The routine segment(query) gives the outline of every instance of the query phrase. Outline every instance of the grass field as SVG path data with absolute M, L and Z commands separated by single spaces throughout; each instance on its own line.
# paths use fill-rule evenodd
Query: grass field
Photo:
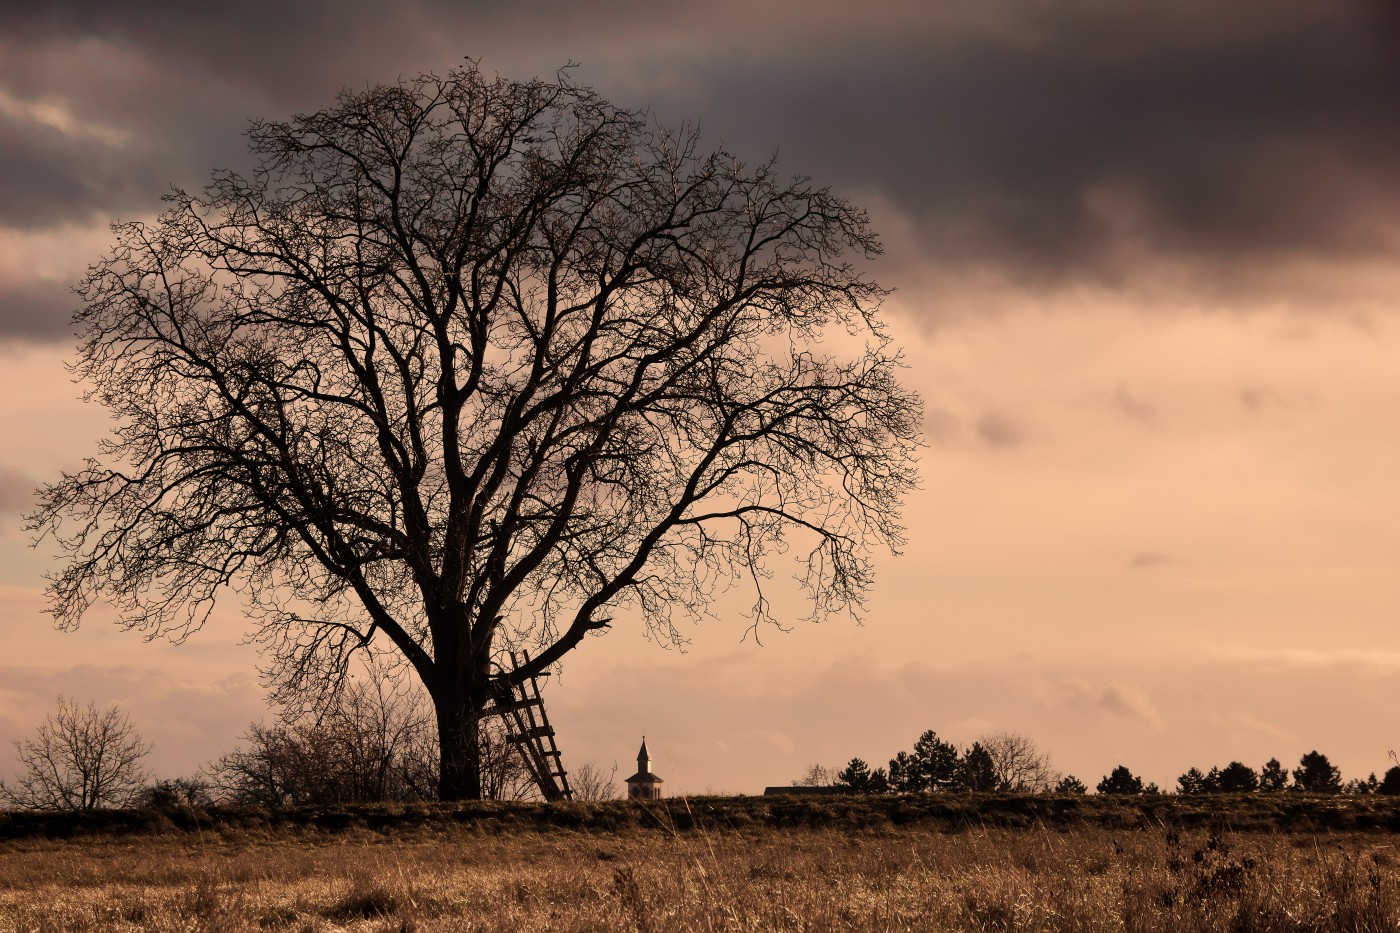
M 305 930 L 837 930 L 841 929 L 1310 930 L 1396 930 L 1400 925 L 1400 836 L 1384 828 L 1229 828 L 1167 824 L 1152 817 L 1115 827 L 1092 820 L 1007 826 L 989 820 L 878 822 L 835 819 L 780 826 L 783 820 L 704 817 L 706 803 L 643 811 L 620 803 L 587 809 L 594 815 L 613 813 L 615 829 L 593 819 L 570 829 L 558 807 L 483 808 L 470 820 L 451 810 L 415 820 L 391 809 L 378 820 L 356 818 L 318 827 L 315 820 L 200 819 L 185 826 L 149 821 L 142 831 L 104 832 L 61 839 L 12 833 L 0 846 L 0 930 Z

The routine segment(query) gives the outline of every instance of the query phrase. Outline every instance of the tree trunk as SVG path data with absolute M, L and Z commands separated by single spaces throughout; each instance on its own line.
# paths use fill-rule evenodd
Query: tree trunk
M 433 695 L 437 719 L 440 750 L 440 769 L 438 795 L 440 801 L 482 800 L 480 725 L 481 711 L 484 705 L 484 691 L 469 691 L 460 684 L 447 686 Z M 477 692 L 483 693 L 480 698 L 473 696 Z

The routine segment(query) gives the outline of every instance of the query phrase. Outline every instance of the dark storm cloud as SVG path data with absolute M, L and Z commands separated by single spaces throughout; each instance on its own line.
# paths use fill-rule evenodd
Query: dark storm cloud
M 998 1 L 956 6 L 892 1 L 855 8 L 832 2 L 668 6 L 623 0 L 592 4 L 416 1 L 388 5 L 367 0 L 222 4 L 63 2 L 0 7 L 0 90 L 22 106 L 55 98 L 70 109 L 78 128 L 62 130 L 0 106 L 0 225 L 25 228 L 153 210 L 165 182 L 197 186 L 213 167 L 244 165 L 240 133 L 251 116 L 277 117 L 323 105 L 341 88 L 454 65 L 467 53 L 515 78 L 548 73 L 569 59 L 583 62 L 578 78 L 627 106 L 650 106 L 662 121 L 702 118 L 708 138 L 754 160 L 780 148 L 784 167 L 809 174 L 875 206 L 882 228 L 898 230 L 881 276 L 896 286 L 926 273 L 985 272 L 1031 285 L 1131 285 L 1144 256 L 1184 263 L 1199 282 L 1220 278 L 1237 264 L 1389 257 L 1396 250 L 1400 184 L 1400 82 L 1393 20 L 1365 0 L 1192 0 L 1171 4 L 1076 0 L 1050 7 Z M 117 128 L 125 142 L 85 132 L 85 124 Z M 0 332 L 14 332 L 6 313 Z
M 59 223 L 105 217 L 110 212 L 132 209 L 147 210 L 168 183 L 157 176 L 160 166 L 147 153 L 78 129 L 72 133 L 14 113 L 0 113 L 0 226 L 21 229 L 43 229 Z
M 0 280 L 0 335 L 24 340 L 43 341 L 65 337 L 72 333 L 71 318 L 79 303 L 77 298 L 65 284 L 46 281 L 25 281 L 10 283 Z
M 1368 12 L 1358 7 L 1349 14 L 1193 47 L 1187 37 L 1165 37 L 1157 44 L 1125 22 L 1090 45 L 1086 34 L 1062 35 L 1029 47 L 979 37 L 954 44 L 913 41 L 857 50 L 837 65 L 829 54 L 715 64 L 706 71 L 692 106 L 720 114 L 723 126 L 785 148 L 804 169 L 852 189 L 876 191 L 912 219 L 921 239 L 919 253 L 945 263 L 1000 266 L 1016 278 L 1053 281 L 1120 278 L 1119 249 L 1129 237 L 1151 250 L 1207 264 L 1290 255 L 1326 258 L 1389 254 L 1395 247 L 1395 208 L 1400 206 L 1400 78 L 1392 45 Z

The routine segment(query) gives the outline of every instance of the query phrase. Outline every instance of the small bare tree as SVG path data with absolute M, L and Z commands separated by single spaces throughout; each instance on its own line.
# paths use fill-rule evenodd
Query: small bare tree
M 839 766 L 835 767 L 830 767 L 818 764 L 811 764 L 803 775 L 792 782 L 794 786 L 834 786 L 837 782 L 837 774 L 841 770 Z
M 141 762 L 153 747 L 142 739 L 126 715 L 115 704 L 101 711 L 90 701 L 85 707 L 59 696 L 56 711 L 45 718 L 33 738 L 14 741 L 21 772 L 13 785 L 0 781 L 0 798 L 16 808 L 47 810 L 90 810 L 131 805 L 149 781 Z
M 570 784 L 576 800 L 601 801 L 615 799 L 619 796 L 615 783 L 617 764 L 613 764 L 610 771 L 606 772 L 601 767 L 589 762 L 572 769 L 569 776 Z
M 990 757 L 997 788 L 1003 790 L 1034 793 L 1049 790 L 1060 777 L 1051 767 L 1049 756 L 1040 750 L 1034 741 L 1023 735 L 1009 732 L 1000 732 L 980 737 L 977 741 Z

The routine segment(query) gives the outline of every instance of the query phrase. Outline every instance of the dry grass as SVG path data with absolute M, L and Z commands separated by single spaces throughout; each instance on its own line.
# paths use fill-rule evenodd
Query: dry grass
M 383 833 L 354 829 L 342 833 L 233 831 L 59 841 L 27 840 L 0 844 L 0 930 L 322 931 L 541 930 L 1038 930 L 1395 930 L 1400 923 L 1400 891 L 1392 835 L 1383 833 L 1288 834 L 1093 828 L 877 829 L 628 830 L 616 833 L 557 830 L 502 833 L 438 826 Z

